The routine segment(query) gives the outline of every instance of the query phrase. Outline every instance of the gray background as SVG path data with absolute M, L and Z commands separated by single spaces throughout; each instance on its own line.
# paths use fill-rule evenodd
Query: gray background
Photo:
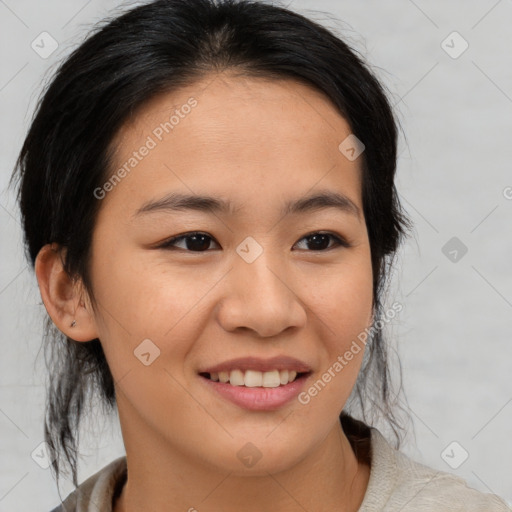
M 512 0 L 480 0 L 424 1 L 400 0 L 376 1 L 293 0 L 289 7 L 328 25 L 360 50 L 389 89 L 407 139 L 401 138 L 397 186 L 404 205 L 415 223 L 415 233 L 401 249 L 389 304 L 398 299 L 405 307 L 388 328 L 403 363 L 404 382 L 414 429 L 402 449 L 413 458 L 432 467 L 457 474 L 478 490 L 497 493 L 512 503 L 512 393 L 511 378 L 512 309 L 511 236 L 512 202 L 511 148 L 512 86 Z M 44 312 L 34 274 L 24 261 L 20 226 L 13 193 L 5 188 L 43 83 L 54 72 L 57 62 L 82 41 L 89 27 L 122 3 L 118 1 L 70 1 L 0 0 L 1 73 L 0 78 L 0 170 L 0 315 L 2 356 L 0 360 L 0 511 L 49 510 L 60 501 L 49 469 L 42 469 L 30 456 L 42 441 L 45 372 L 40 345 Z M 112 424 L 97 416 L 83 426 L 79 477 L 81 481 L 124 452 L 117 417 Z M 45 60 L 31 48 L 31 42 L 45 30 L 60 44 L 55 52 Z M 453 236 L 468 252 L 454 261 L 453 245 L 443 248 Z M 470 46 L 459 56 L 463 41 L 451 35 L 455 30 Z M 73 486 L 64 484 L 61 491 L 67 495 Z M 463 449 L 470 455 L 461 465 Z

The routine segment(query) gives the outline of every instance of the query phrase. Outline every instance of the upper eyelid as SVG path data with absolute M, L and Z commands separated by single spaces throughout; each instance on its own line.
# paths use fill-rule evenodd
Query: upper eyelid
M 184 233 L 163 241 L 157 248 L 166 248 L 167 246 L 171 247 L 175 243 L 181 240 L 197 235 L 204 235 L 208 237 L 212 240 L 217 244 L 220 245 L 213 236 L 207 233 L 203 232 L 198 232 L 192 231 L 190 232 Z M 316 234 L 322 234 L 327 235 L 334 239 L 338 246 L 342 246 L 349 247 L 352 245 L 347 238 L 342 235 L 335 233 L 327 231 L 321 230 L 315 230 L 317 231 L 312 231 L 305 234 L 299 239 L 299 241 Z M 191 251 L 183 248 L 184 251 L 189 252 L 209 252 L 209 250 L 203 251 Z M 320 252 L 325 252 L 323 251 L 317 251 Z

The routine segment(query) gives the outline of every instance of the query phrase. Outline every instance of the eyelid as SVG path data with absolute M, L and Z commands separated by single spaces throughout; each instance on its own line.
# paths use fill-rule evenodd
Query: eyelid
M 190 253 L 201 253 L 210 252 L 210 250 L 200 251 L 193 251 L 181 248 L 177 248 L 172 245 L 183 239 L 198 235 L 204 235 L 220 246 L 213 236 L 205 232 L 195 231 L 191 232 L 188 232 L 178 235 L 166 240 L 157 246 L 156 249 L 173 250 L 179 250 Z M 314 235 L 328 235 L 335 241 L 335 245 L 331 248 L 316 251 L 312 250 L 304 250 L 307 252 L 314 252 L 318 253 L 327 252 L 333 249 L 340 247 L 348 248 L 352 247 L 352 243 L 348 241 L 346 237 L 334 232 L 323 230 L 314 230 L 302 236 L 296 243 Z
M 174 250 L 172 249 L 180 250 L 191 253 L 200 253 L 209 252 L 209 250 L 205 251 L 191 251 L 186 249 L 176 248 L 171 245 L 183 239 L 198 235 L 204 235 L 206 236 L 219 245 L 215 238 L 206 232 L 194 231 L 191 232 L 187 232 L 180 235 L 175 236 L 164 241 L 155 248 L 159 249 Z
M 299 239 L 297 243 L 309 237 L 317 234 L 322 235 L 327 235 L 331 237 L 331 238 L 335 240 L 335 245 L 327 249 L 315 251 L 313 250 L 306 250 L 306 252 L 317 253 L 328 252 L 333 249 L 340 247 L 349 248 L 353 246 L 347 239 L 347 238 L 340 234 L 334 232 L 323 230 L 314 230 L 304 235 Z

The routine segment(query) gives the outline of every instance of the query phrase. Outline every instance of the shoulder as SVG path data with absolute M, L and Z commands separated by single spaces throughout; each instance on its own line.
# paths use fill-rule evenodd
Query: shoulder
M 396 456 L 397 466 L 397 474 L 396 485 L 394 493 L 396 497 L 391 499 L 399 502 L 405 499 L 409 505 L 410 510 L 423 510 L 419 507 L 425 507 L 425 510 L 458 511 L 471 512 L 508 512 L 512 510 L 501 498 L 493 494 L 481 492 L 468 486 L 465 480 L 453 474 L 431 468 L 412 460 L 402 453 L 397 452 Z
M 62 503 L 50 511 L 52 512 L 97 512 L 100 510 L 103 512 L 112 512 L 112 501 L 114 496 L 119 490 L 126 480 L 127 472 L 126 456 L 122 456 L 114 460 L 95 473 L 78 486 L 74 491 L 70 493 Z
M 403 453 L 393 448 L 377 429 L 371 428 L 371 468 L 370 479 L 365 497 L 359 512 L 368 512 L 372 510 L 382 510 L 386 511 L 399 510 L 403 512 L 425 512 L 429 511 L 444 512 L 511 512 L 512 508 L 502 499 L 496 495 L 481 492 L 468 486 L 465 480 L 455 475 L 428 467 L 411 459 Z

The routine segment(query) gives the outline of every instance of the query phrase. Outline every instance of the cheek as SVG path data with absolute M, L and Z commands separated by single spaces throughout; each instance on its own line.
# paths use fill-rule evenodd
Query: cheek
M 132 254 L 125 254 L 120 251 L 112 262 L 98 258 L 95 282 L 98 297 L 110 314 L 106 319 L 109 325 L 127 330 L 132 337 L 162 337 L 182 321 L 208 292 L 214 281 L 213 277 L 193 268 L 181 268 L 146 258 L 134 258 Z
M 362 258 L 355 258 L 350 262 L 344 262 L 332 269 L 327 268 L 316 274 L 315 277 L 304 274 L 302 288 L 309 306 L 314 309 L 315 314 L 325 323 L 325 327 L 331 334 L 331 339 L 337 339 L 341 342 L 352 336 L 356 336 L 370 324 L 373 300 L 373 283 L 371 261 L 365 253 Z
M 161 409 L 161 404 L 165 403 L 170 409 L 160 412 L 171 425 L 175 419 L 166 415 L 177 408 L 190 414 L 196 413 L 193 401 L 187 401 L 182 387 L 186 381 L 184 363 L 191 348 L 191 340 L 197 339 L 202 328 L 201 299 L 212 285 L 208 280 L 194 280 L 196 286 L 191 286 L 191 278 L 175 273 L 165 272 L 160 265 L 146 266 L 131 259 L 124 259 L 120 253 L 115 265 L 108 270 L 106 266 L 98 267 L 97 282 L 98 299 L 101 304 L 102 322 L 100 337 L 108 364 L 121 395 L 120 402 L 128 402 L 150 418 L 152 411 Z
M 299 403 L 304 406 L 304 421 L 309 421 L 311 417 L 321 418 L 324 422 L 328 418 L 336 421 L 350 395 L 360 370 L 364 354 L 366 338 L 360 335 L 365 333 L 371 321 L 373 288 L 371 267 L 364 265 L 351 266 L 330 275 L 329 279 L 320 279 L 308 287 L 310 304 L 320 330 L 318 337 L 321 341 L 317 345 L 317 350 L 321 356 L 321 365 L 315 378 L 299 397 Z
M 332 394 L 328 401 L 339 404 L 341 395 L 348 395 L 358 375 L 365 349 L 366 333 L 371 324 L 373 297 L 373 283 L 371 262 L 368 251 L 362 257 L 353 259 L 351 263 L 340 265 L 336 271 L 330 271 L 312 281 L 310 279 L 305 292 L 314 315 L 319 319 L 316 323 L 321 331 L 319 337 L 323 342 L 318 346 L 322 356 L 321 380 L 320 387 L 324 384 L 331 390 L 324 395 Z
M 185 381 L 187 355 L 193 348 L 193 340 L 198 339 L 210 320 L 207 296 L 220 277 L 198 269 L 172 267 L 154 260 L 149 264 L 142 258 L 125 257 L 121 251 L 116 256 L 115 265 L 98 257 L 94 283 L 101 313 L 100 337 L 109 366 L 115 380 L 123 379 L 124 387 L 128 385 L 128 381 L 139 383 L 129 392 L 134 401 L 143 400 L 145 393 L 153 394 L 149 390 L 162 386 L 170 392 L 166 402 L 179 386 L 169 375 L 166 370 L 181 382 Z

